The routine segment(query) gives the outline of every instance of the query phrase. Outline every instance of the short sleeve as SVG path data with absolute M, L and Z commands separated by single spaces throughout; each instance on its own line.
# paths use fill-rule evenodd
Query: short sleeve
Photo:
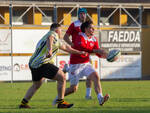
M 64 40 L 62 39 L 58 39 L 58 41 L 59 47 L 60 47 L 65 44 Z
M 72 23 L 69 27 L 67 31 L 66 32 L 67 34 L 72 35 L 73 33 L 74 27 L 74 23 Z
M 100 49 L 97 38 L 95 36 L 95 41 L 96 39 L 95 44 L 93 49 Z M 96 53 L 96 54 L 100 59 L 102 56 L 100 54 Z
M 56 37 L 56 33 L 52 31 L 51 34 L 49 32 L 49 36 Z

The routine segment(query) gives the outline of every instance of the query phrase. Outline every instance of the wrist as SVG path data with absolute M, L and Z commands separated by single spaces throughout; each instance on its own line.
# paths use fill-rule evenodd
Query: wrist
M 92 53 L 97 53 L 97 51 L 98 50 L 94 49 L 93 48 Z

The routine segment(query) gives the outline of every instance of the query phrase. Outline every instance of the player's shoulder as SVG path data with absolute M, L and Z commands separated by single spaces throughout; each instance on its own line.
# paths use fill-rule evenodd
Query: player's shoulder
M 78 35 L 78 37 L 83 38 L 87 40 L 88 39 L 86 35 L 84 34 L 86 33 L 80 32 Z
M 55 37 L 59 36 L 58 35 L 56 32 L 52 31 L 50 31 L 50 35 L 54 36 Z
M 82 23 L 78 20 L 77 20 L 73 22 L 74 26 L 74 27 L 78 27 L 81 26 Z

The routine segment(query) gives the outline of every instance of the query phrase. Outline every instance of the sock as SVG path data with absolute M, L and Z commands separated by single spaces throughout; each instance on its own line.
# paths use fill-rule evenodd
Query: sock
M 64 102 L 64 99 L 57 99 L 57 103 L 59 104 Z
M 99 94 L 98 92 L 97 97 L 99 99 L 103 98 L 103 96 L 100 92 Z
M 23 98 L 21 102 L 21 104 L 25 105 L 28 104 L 28 100 L 27 100 Z
M 86 88 L 86 96 L 91 96 L 91 88 Z

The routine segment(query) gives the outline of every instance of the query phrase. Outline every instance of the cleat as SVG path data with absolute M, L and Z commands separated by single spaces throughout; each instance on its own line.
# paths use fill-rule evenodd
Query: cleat
M 63 101 L 62 103 L 58 103 L 57 109 L 58 108 L 69 108 L 73 107 L 74 104 L 68 104 L 67 102 Z
M 92 96 L 85 96 L 85 99 L 90 100 L 92 99 Z
M 19 107 L 20 109 L 25 108 L 29 108 L 27 109 L 32 108 L 28 105 L 26 104 L 23 104 L 19 105 Z
M 106 101 L 109 101 L 107 100 L 111 97 L 107 94 L 100 100 L 99 99 L 99 103 L 102 107 L 103 105 Z

